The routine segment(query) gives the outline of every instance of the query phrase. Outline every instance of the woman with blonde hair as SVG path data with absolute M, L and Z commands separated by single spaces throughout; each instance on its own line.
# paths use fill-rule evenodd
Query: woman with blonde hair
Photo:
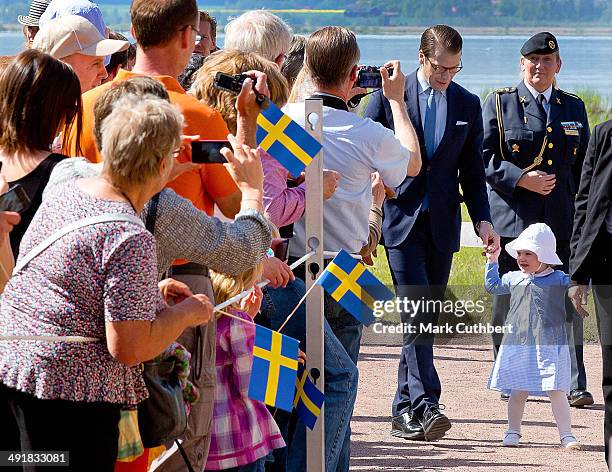
M 174 157 L 181 144 L 182 116 L 169 102 L 152 97 L 125 97 L 117 101 L 113 111 L 102 123 L 104 167 L 99 177 L 70 181 L 53 189 L 44 200 L 23 238 L 20 257 L 0 301 L 0 414 L 5 446 L 11 450 L 66 451 L 71 470 L 112 471 L 117 457 L 119 416 L 122 405 L 135 405 L 148 396 L 139 364 L 158 355 L 187 328 L 209 323 L 213 307 L 205 295 L 194 295 L 171 307 L 165 304 L 158 288 L 154 239 L 138 217 L 146 202 L 164 187 L 171 172 Z

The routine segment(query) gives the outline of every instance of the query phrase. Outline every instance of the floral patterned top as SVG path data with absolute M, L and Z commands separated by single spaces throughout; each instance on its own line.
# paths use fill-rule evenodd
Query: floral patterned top
M 77 401 L 135 404 L 146 398 L 147 391 L 138 367 L 129 367 L 120 363 L 111 356 L 105 340 L 105 323 L 132 320 L 152 321 L 165 304 L 158 289 L 154 238 L 144 228 L 128 222 L 108 222 L 78 229 L 65 235 L 36 257 L 9 281 L 0 300 L 0 383 L 42 399 L 59 399 Z M 20 257 L 24 256 L 37 244 L 71 222 L 105 213 L 136 215 L 131 206 L 123 202 L 102 200 L 86 194 L 73 181 L 55 188 L 42 204 L 22 240 Z M 99 338 L 99 342 L 87 343 L 20 340 L 2 341 L 2 336 L 52 335 L 57 336 L 81 336 Z

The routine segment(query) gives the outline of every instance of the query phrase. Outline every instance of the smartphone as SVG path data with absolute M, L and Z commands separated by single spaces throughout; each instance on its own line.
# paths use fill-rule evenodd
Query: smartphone
M 274 252 L 274 256 L 278 259 L 282 261 L 287 261 L 288 257 L 288 252 L 290 240 L 291 239 L 285 238 L 275 246 Z
M 227 141 L 194 141 L 191 143 L 192 149 L 192 162 L 206 164 L 221 163 L 226 163 L 227 161 L 220 152 L 221 149 L 225 147 L 231 150 L 231 144 Z
M 16 183 L 9 191 L 2 195 L 0 195 L 0 211 L 7 211 L 20 213 L 28 209 L 31 205 L 31 201 L 23 187 Z

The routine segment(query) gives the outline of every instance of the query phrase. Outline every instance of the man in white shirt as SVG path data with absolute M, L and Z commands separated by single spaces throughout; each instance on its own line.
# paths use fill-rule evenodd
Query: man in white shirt
M 386 68 L 382 68 L 383 91 L 390 101 L 396 125 L 396 133 L 369 119 L 364 119 L 348 111 L 347 101 L 356 81 L 360 53 L 355 35 L 344 27 L 325 27 L 312 34 L 307 41 L 305 53 L 305 66 L 316 89 L 315 97 L 323 98 L 323 158 L 325 168 L 336 171 L 341 175 L 334 195 L 324 202 L 324 250 L 336 252 L 342 249 L 356 255 L 368 240 L 368 215 L 372 200 L 371 185 L 371 174 L 378 171 L 386 186 L 397 187 L 407 175 L 415 176 L 422 166 L 416 133 L 409 119 L 403 100 L 405 78 L 397 61 L 388 62 L 385 67 L 394 69 L 390 78 Z M 361 324 L 336 304 L 335 313 L 325 312 L 328 320 L 353 361 L 357 362 L 361 332 Z M 295 235 L 292 242 L 291 256 L 298 257 L 306 253 L 305 224 L 303 217 L 294 227 Z M 300 124 L 304 126 L 304 103 L 294 103 L 286 106 L 283 111 Z

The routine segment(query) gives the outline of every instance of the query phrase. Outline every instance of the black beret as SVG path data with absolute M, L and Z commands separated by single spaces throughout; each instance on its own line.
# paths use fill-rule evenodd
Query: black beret
M 550 54 L 558 51 L 558 44 L 554 35 L 548 32 L 542 32 L 533 36 L 524 43 L 520 51 L 522 56 L 526 56 L 530 54 Z

